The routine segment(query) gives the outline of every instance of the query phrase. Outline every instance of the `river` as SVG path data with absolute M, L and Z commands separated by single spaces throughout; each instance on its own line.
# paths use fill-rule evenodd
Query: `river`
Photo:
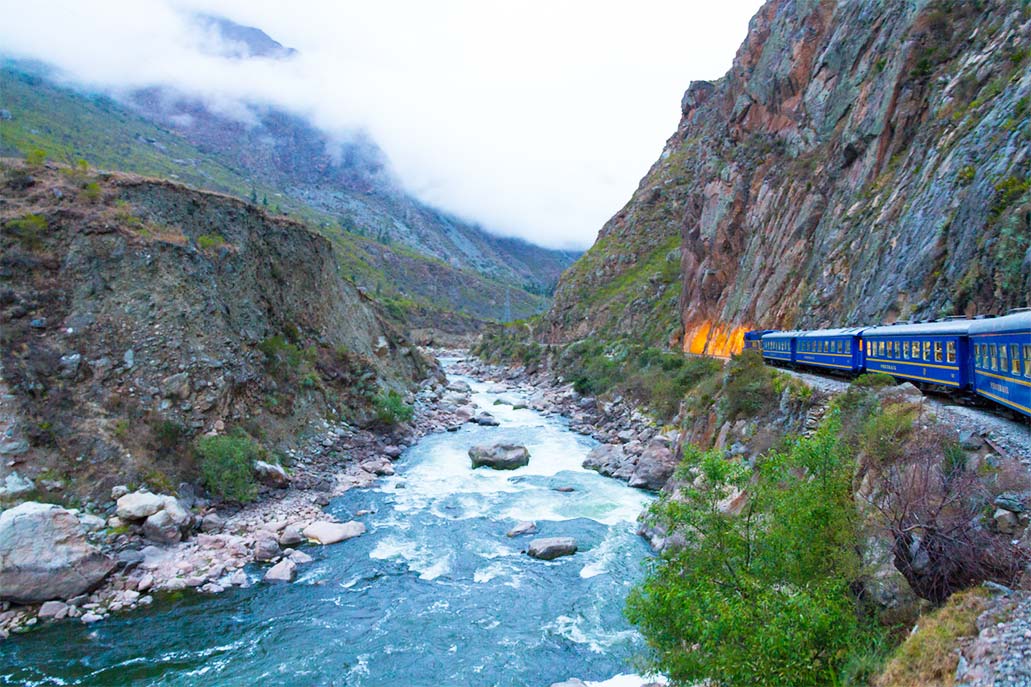
M 580 467 L 594 440 L 570 432 L 563 420 L 494 402 L 518 396 L 512 392 L 494 393 L 483 383 L 453 375 L 471 385 L 474 400 L 501 421 L 499 428 L 466 424 L 460 431 L 427 436 L 408 449 L 395 465 L 398 473 L 367 489 L 352 489 L 325 509 L 344 521 L 356 517 L 370 528 L 365 536 L 329 547 L 304 546 L 313 559 L 292 584 L 258 584 L 212 596 L 183 592 L 159 598 L 150 608 L 114 616 L 96 625 L 59 622 L 0 644 L 0 685 L 298 685 L 439 687 L 444 686 L 543 686 L 572 677 L 607 685 L 640 684 L 628 662 L 642 647 L 642 640 L 621 615 L 628 589 L 640 578 L 649 547 L 635 533 L 635 519 L 651 498 L 645 493 Z M 467 450 L 472 445 L 500 441 L 524 444 L 531 453 L 530 465 L 513 471 L 471 470 Z M 536 520 L 540 536 L 574 536 L 580 544 L 578 554 L 548 562 L 533 559 L 522 553 L 533 536 L 508 538 L 505 533 L 520 520 Z M 256 566 L 248 570 L 256 581 L 264 571 Z

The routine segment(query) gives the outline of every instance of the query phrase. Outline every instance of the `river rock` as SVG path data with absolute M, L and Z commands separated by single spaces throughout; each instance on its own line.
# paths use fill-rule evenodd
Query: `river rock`
M 293 525 L 287 525 L 283 530 L 279 538 L 279 544 L 285 547 L 298 545 L 304 541 L 304 537 L 300 527 L 292 524 Z
M 20 603 L 31 603 L 57 599 L 67 599 L 92 589 L 115 568 L 115 562 L 86 541 L 78 521 L 73 513 L 56 505 L 27 502 L 0 513 L 0 598 Z
M 123 520 L 142 520 L 161 510 L 164 506 L 164 500 L 162 496 L 143 491 L 138 491 L 124 495 L 117 500 L 116 509 L 116 515 Z
M 162 544 L 173 544 L 181 541 L 181 533 L 178 525 L 176 525 L 168 511 L 164 510 L 159 510 L 146 518 L 143 525 L 143 531 L 145 536 L 152 541 Z
M 510 538 L 529 534 L 533 534 L 537 532 L 537 526 L 535 522 L 531 521 L 521 521 L 515 525 L 512 529 L 508 531 L 506 536 Z
M 532 557 L 544 560 L 551 560 L 560 557 L 574 554 L 577 550 L 577 544 L 574 538 L 570 537 L 552 537 L 531 540 L 527 553 Z
M 209 533 L 217 532 L 221 531 L 224 526 L 224 520 L 220 516 L 213 512 L 205 515 L 201 522 L 200 528 L 202 532 Z
M 162 508 L 163 512 L 167 513 L 172 523 L 177 527 L 181 529 L 188 528 L 193 522 L 193 516 L 181 501 L 177 497 L 167 495 L 162 497 Z
M 676 460 L 672 450 L 661 441 L 651 441 L 640 457 L 628 482 L 629 486 L 656 491 L 661 490 L 672 475 L 676 466 Z
M 69 609 L 68 604 L 60 601 L 48 601 L 42 604 L 37 614 L 40 619 L 60 619 L 67 616 Z
M 483 426 L 499 426 L 500 422 L 488 413 L 484 412 L 476 416 L 473 420 L 476 424 Z
M 272 559 L 279 555 L 280 551 L 280 546 L 273 538 L 263 538 L 256 541 L 254 545 L 254 559 L 258 561 L 267 561 Z
M 366 529 L 364 524 L 353 520 L 345 523 L 338 523 L 327 521 L 316 521 L 304 529 L 303 533 L 306 538 L 316 543 L 327 545 L 347 540 L 364 534 Z
M 288 558 L 285 558 L 267 570 L 264 576 L 265 582 L 291 582 L 295 576 L 296 564 Z
M 498 444 L 491 446 L 475 446 L 469 449 L 468 453 L 470 457 L 473 469 L 484 466 L 499 470 L 513 470 L 528 464 L 530 455 L 527 449 L 523 446 L 512 444 Z
M 284 488 L 288 487 L 290 480 L 284 468 L 279 465 L 260 460 L 254 462 L 254 471 L 255 475 L 260 482 L 266 485 L 276 488 Z

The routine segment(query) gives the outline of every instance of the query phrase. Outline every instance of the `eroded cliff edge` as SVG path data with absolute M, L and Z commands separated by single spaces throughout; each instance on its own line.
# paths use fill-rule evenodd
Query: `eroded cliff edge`
M 387 323 L 377 306 L 339 276 L 329 242 L 289 219 L 273 217 L 242 201 L 169 183 L 124 175 L 97 174 L 85 168 L 27 167 L 11 161 L 2 179 L 0 289 L 3 329 L 3 477 L 33 481 L 37 494 L 63 500 L 71 495 L 105 497 L 113 485 L 146 482 L 165 489 L 195 476 L 189 447 L 195 436 L 209 432 L 246 431 L 274 452 L 310 434 L 311 425 L 327 418 L 362 423 L 372 415 L 375 395 L 389 389 L 402 394 L 436 368 Z M 7 497 L 26 498 L 15 483 Z

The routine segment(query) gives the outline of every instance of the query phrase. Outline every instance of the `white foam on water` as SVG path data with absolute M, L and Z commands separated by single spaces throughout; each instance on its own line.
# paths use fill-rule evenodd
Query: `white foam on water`
M 474 572 L 474 582 L 480 584 L 488 582 L 502 575 L 508 574 L 512 572 L 510 568 L 500 563 L 493 563 L 485 567 L 478 569 Z
M 452 557 L 450 553 L 443 555 L 413 541 L 403 539 L 399 536 L 391 535 L 380 540 L 369 554 L 370 558 L 380 560 L 401 559 L 406 563 L 408 570 L 418 573 L 420 578 L 426 580 L 433 580 L 451 571 Z
M 600 626 L 588 627 L 589 621 L 582 616 L 574 618 L 564 615 L 560 615 L 552 622 L 545 625 L 543 629 L 578 644 L 586 645 L 592 652 L 602 654 L 615 644 L 626 641 L 635 636 L 635 632 L 631 630 L 605 632 Z

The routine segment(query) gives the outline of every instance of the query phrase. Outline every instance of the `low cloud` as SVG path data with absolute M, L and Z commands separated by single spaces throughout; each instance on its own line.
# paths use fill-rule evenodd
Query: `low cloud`
M 466 1 L 349 3 L 234 0 L 190 0 L 110 1 L 98 3 L 0 0 L 0 48 L 5 54 L 48 61 L 81 86 L 106 91 L 162 85 L 197 95 L 222 111 L 240 113 L 243 101 L 273 105 L 303 115 L 334 138 L 362 128 L 383 148 L 402 184 L 424 201 L 484 225 L 488 230 L 554 247 L 587 247 L 605 220 L 627 200 L 679 121 L 679 98 L 691 80 L 717 78 L 727 70 L 760 0 L 729 0 L 723 3 L 574 1 L 514 3 Z M 240 24 L 258 27 L 297 53 L 287 59 L 239 58 L 239 46 L 220 44 L 216 33 L 197 16 L 223 16 Z

